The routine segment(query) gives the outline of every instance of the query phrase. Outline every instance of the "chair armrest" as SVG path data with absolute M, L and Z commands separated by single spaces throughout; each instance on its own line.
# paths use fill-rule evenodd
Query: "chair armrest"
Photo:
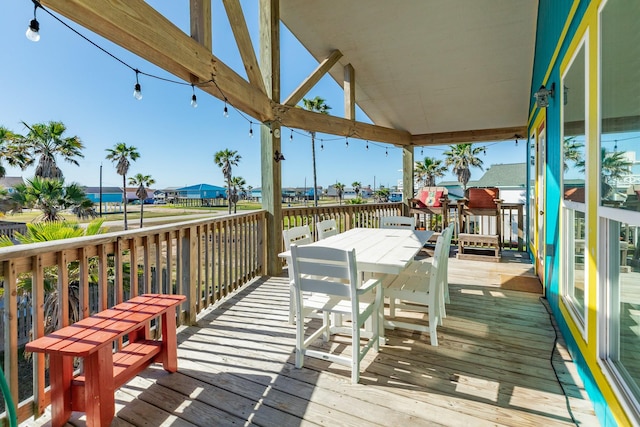
M 357 291 L 359 295 L 361 295 L 369 292 L 375 289 L 376 288 L 381 288 L 382 283 L 380 278 L 376 279 L 368 279 Z

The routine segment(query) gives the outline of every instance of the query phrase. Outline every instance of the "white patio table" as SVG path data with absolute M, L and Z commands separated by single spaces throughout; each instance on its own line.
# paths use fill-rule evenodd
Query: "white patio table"
M 388 274 L 399 274 L 405 269 L 428 240 L 435 232 L 428 230 L 392 229 L 370 228 L 355 228 L 345 232 L 311 243 L 312 246 L 320 246 L 348 250 L 355 248 L 358 271 L 362 273 L 366 272 Z M 290 251 L 279 253 L 280 258 L 290 258 Z M 384 341 L 384 328 L 381 328 L 381 340 Z

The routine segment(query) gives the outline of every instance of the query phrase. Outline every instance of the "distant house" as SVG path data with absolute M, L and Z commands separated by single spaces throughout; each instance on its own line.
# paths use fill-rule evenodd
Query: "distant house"
M 24 181 L 22 177 L 10 177 L 4 176 L 6 177 L 0 178 L 0 188 L 3 188 L 7 190 L 9 194 L 13 193 L 15 186 L 19 184 L 24 184 Z
M 218 186 L 203 183 L 185 187 L 178 188 L 175 190 L 176 194 L 174 203 L 191 206 L 207 206 L 222 205 L 227 198 L 227 193 L 226 188 Z
M 344 187 L 342 194 L 342 200 L 356 199 L 356 194 L 355 189 L 351 187 Z M 370 198 L 373 194 L 373 190 L 369 187 L 361 187 L 359 191 L 358 196 L 364 199 Z M 329 186 L 327 189 L 326 195 L 337 199 L 337 189 L 333 186 Z
M 496 164 L 489 167 L 480 179 L 473 181 L 469 181 L 466 188 L 477 187 L 496 187 L 500 189 L 500 197 L 504 203 L 525 203 L 526 197 L 526 185 L 527 163 L 514 163 L 512 164 Z M 464 191 L 459 181 L 443 181 L 436 184 L 439 186 L 446 187 L 449 191 L 449 199 L 456 200 L 464 197 Z
M 122 203 L 122 189 L 119 187 L 102 187 L 102 200 L 100 194 L 100 187 L 92 187 L 85 186 L 83 189 L 90 200 L 95 204 L 99 204 L 101 199 L 103 203 Z
M 126 190 L 127 199 L 127 203 L 138 203 L 139 199 L 136 193 L 138 188 L 139 187 L 127 187 Z M 154 190 L 146 188 L 147 195 L 143 202 L 146 204 L 152 204 L 154 201 Z
M 226 188 L 218 186 L 203 183 L 176 189 L 177 197 L 181 198 L 194 199 L 208 199 L 227 198 Z

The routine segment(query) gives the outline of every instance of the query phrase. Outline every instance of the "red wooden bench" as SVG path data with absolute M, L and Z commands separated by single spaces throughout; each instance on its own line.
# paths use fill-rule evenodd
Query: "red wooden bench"
M 170 372 L 177 372 L 177 352 L 175 307 L 187 299 L 181 295 L 148 294 L 139 296 L 26 344 L 26 351 L 50 354 L 49 366 L 51 389 L 52 427 L 64 426 L 73 411 L 86 412 L 87 426 L 92 427 L 109 426 L 115 413 L 115 390 L 155 361 L 162 362 L 164 369 Z M 150 320 L 162 316 L 162 341 L 149 340 Z M 84 357 L 84 372 L 78 376 L 73 376 L 73 357 Z M 117 352 L 113 353 L 113 342 L 128 334 L 129 344 Z

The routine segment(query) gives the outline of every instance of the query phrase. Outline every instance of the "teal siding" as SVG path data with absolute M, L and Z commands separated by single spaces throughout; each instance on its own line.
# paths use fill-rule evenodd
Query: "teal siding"
M 560 186 L 562 170 L 560 151 L 562 147 L 559 96 L 555 97 L 547 108 L 546 137 L 547 168 L 545 176 L 546 224 L 545 242 L 547 250 L 545 261 L 545 276 L 547 283 L 546 295 L 565 341 L 589 396 L 593 403 L 597 417 L 603 426 L 618 426 L 591 373 L 583 356 L 579 351 L 577 344 L 559 310 L 559 266 L 560 254 L 558 250 L 559 242 L 560 201 L 562 193 Z M 558 56 L 553 64 L 549 64 L 574 1 L 540 0 L 539 6 L 532 88 L 532 94 L 542 85 L 545 74 L 551 65 L 551 73 L 546 83 L 547 89 L 554 81 L 558 92 L 560 85 L 560 63 L 564 57 L 590 2 L 589 0 L 581 0 L 562 45 Z M 531 105 L 533 109 L 535 100 L 532 95 Z

